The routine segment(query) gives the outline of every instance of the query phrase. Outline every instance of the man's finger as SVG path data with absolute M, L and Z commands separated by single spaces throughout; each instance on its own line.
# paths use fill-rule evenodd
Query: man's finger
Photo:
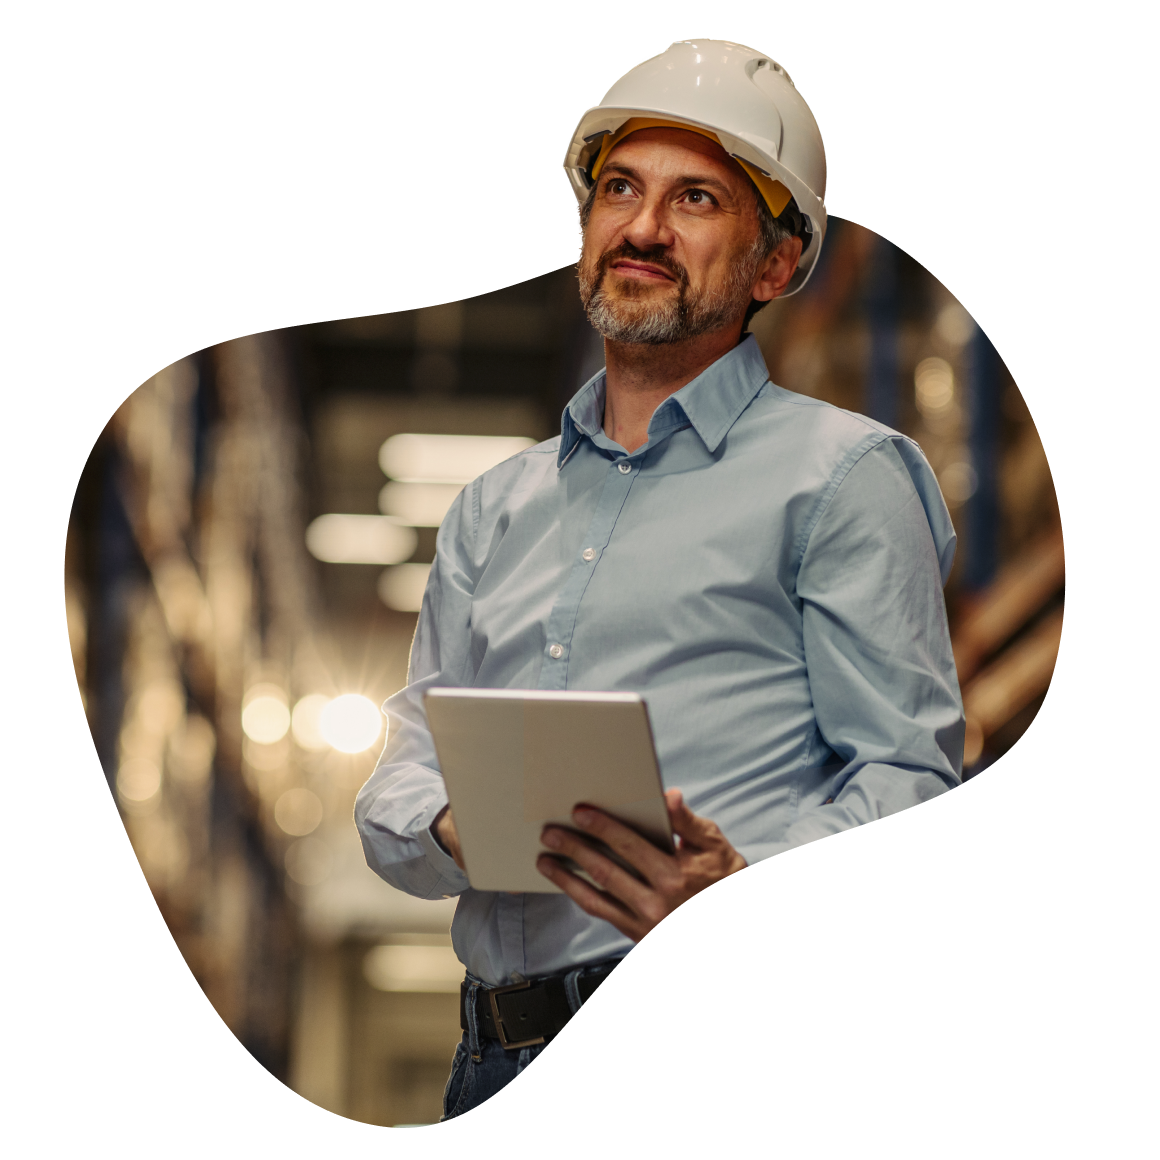
M 681 838 L 683 845 L 701 848 L 708 842 L 720 836 L 719 828 L 712 822 L 695 814 L 684 801 L 682 792 L 676 788 L 665 792 L 666 803 L 673 831 Z
M 543 854 L 537 859 L 537 869 L 557 886 L 583 910 L 590 915 L 608 922 L 621 932 L 634 941 L 639 941 L 645 931 L 637 919 L 620 903 L 592 887 L 567 869 L 553 855 Z
M 687 830 L 699 820 L 684 800 L 682 791 L 678 789 L 670 789 L 665 791 L 665 799 L 671 823 L 676 830 L 678 826 Z
M 642 915 L 650 913 L 656 909 L 656 896 L 648 885 L 638 880 L 579 836 L 559 827 L 548 827 L 544 832 L 542 841 L 556 854 L 570 858 L 589 875 L 600 889 L 623 903 L 632 911 Z
M 594 807 L 580 805 L 573 810 L 573 820 L 580 830 L 602 841 L 642 874 L 649 883 L 655 886 L 673 873 L 674 869 L 671 856 L 663 853 L 649 841 L 627 826 Z

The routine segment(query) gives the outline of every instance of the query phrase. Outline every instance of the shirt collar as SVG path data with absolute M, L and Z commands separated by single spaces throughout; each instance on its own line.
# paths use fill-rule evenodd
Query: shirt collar
M 756 338 L 752 334 L 658 406 L 649 424 L 649 437 L 670 432 L 678 425 L 680 416 L 692 426 L 710 453 L 714 452 L 737 419 L 768 379 L 768 372 Z M 603 369 L 578 391 L 563 412 L 558 466 L 562 467 L 583 436 L 593 439 L 602 432 L 605 392 L 605 373 Z

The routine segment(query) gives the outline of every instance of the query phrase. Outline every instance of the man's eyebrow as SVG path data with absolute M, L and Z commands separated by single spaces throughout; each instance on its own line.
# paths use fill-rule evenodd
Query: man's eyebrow
M 679 176 L 673 183 L 674 185 L 685 186 L 712 187 L 727 193 L 734 192 L 729 185 L 717 178 L 706 175 L 694 175 Z M 630 167 L 613 162 L 603 166 L 601 173 L 601 179 L 613 173 L 634 180 L 639 180 L 639 173 Z

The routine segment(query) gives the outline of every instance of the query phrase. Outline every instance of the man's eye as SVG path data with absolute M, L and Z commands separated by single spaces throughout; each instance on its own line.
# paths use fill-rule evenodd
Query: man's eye
M 613 179 L 608 186 L 608 192 L 613 195 L 623 195 L 629 192 L 630 188 L 629 183 L 622 179 Z
M 689 204 L 696 205 L 707 205 L 712 204 L 712 198 L 705 191 L 697 189 L 687 191 L 685 198 Z

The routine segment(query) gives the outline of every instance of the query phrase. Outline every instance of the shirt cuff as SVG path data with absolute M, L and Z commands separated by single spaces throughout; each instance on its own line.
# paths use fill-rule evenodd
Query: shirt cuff
M 445 793 L 440 793 L 423 811 L 425 826 L 414 835 L 422 846 L 429 866 L 439 878 L 434 891 L 445 897 L 458 895 L 471 887 L 468 877 L 439 843 L 433 831 L 434 819 L 448 802 Z

